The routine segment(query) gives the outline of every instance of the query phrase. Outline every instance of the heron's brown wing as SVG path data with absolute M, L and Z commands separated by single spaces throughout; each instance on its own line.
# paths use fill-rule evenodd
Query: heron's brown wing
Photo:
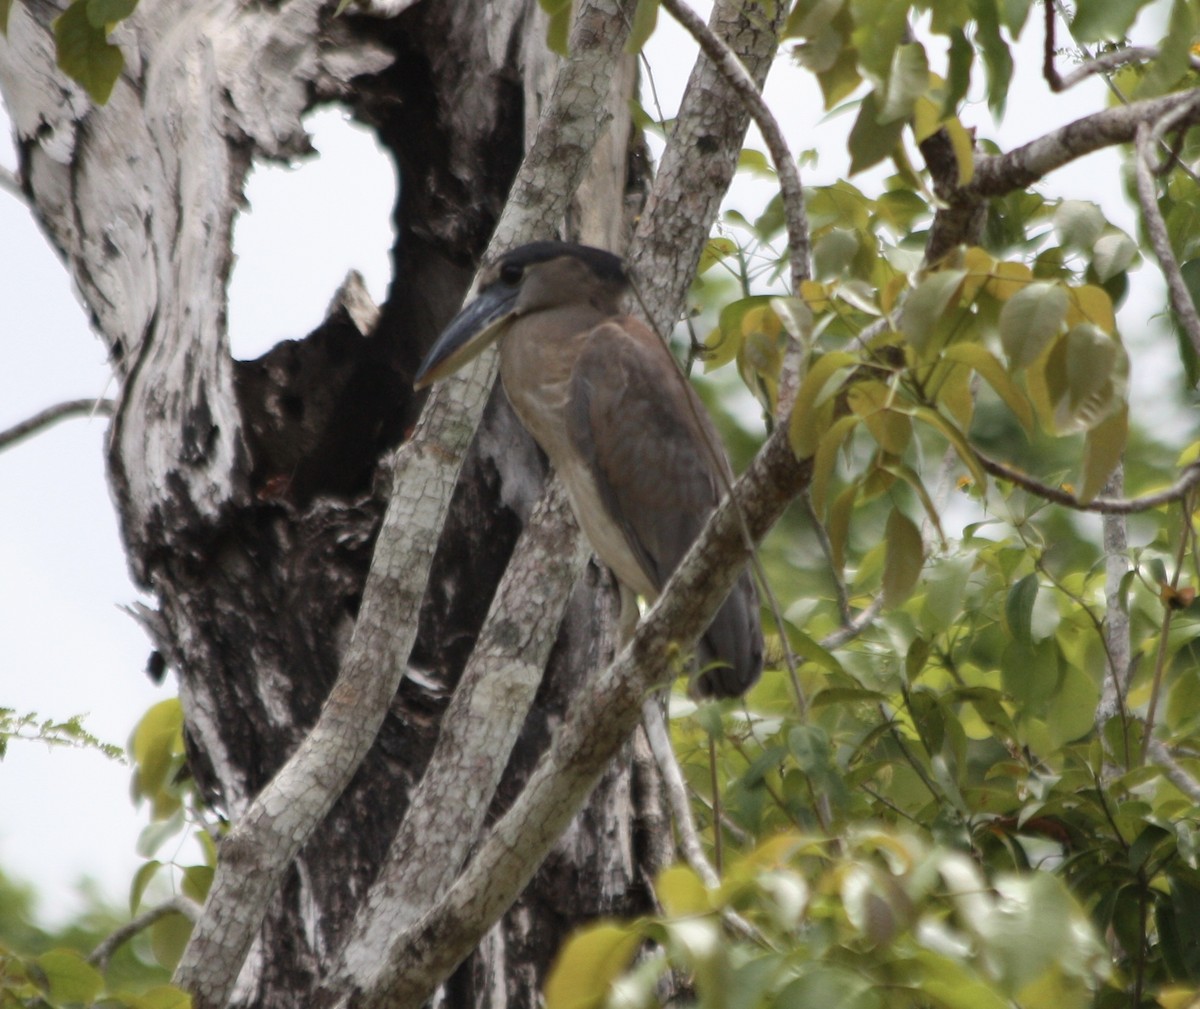
M 698 535 L 722 493 L 718 465 L 725 466 L 721 446 L 702 405 L 657 338 L 636 320 L 626 318 L 602 324 L 593 332 L 574 369 L 566 414 L 569 438 L 591 474 L 605 510 L 620 530 L 651 584 L 660 590 Z
M 657 338 L 637 320 L 623 319 L 597 327 L 575 366 L 566 414 L 569 437 L 582 462 L 588 467 L 603 507 L 618 528 L 649 582 L 660 590 L 697 537 L 721 496 L 730 470 L 720 442 L 706 411 Z M 746 691 L 759 676 L 764 658 L 756 589 L 748 573 L 744 571 L 698 644 L 702 670 L 693 689 L 702 696 L 736 696 Z

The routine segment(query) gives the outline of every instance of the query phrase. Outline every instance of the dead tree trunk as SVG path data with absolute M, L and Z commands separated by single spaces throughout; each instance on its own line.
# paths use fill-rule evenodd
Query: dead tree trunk
M 460 303 L 532 137 L 556 71 L 536 1 L 392 3 L 394 13 L 332 17 L 336 2 L 301 0 L 279 7 L 215 0 L 194 6 L 145 0 L 116 33 L 127 67 L 106 107 L 96 108 L 55 69 L 51 21 L 62 9 L 47 0 L 19 0 L 0 48 L 0 88 L 17 129 L 22 188 L 79 287 L 121 387 L 109 441 L 110 478 L 133 576 L 159 603 L 145 621 L 156 648 L 176 673 L 184 704 L 191 769 L 213 806 L 236 823 L 314 723 L 346 654 L 391 486 L 388 462 L 422 413 L 409 379 L 426 348 Z M 285 875 L 238 980 L 233 1005 L 301 1006 L 328 971 L 393 839 L 433 747 L 441 720 L 517 539 L 546 483 L 546 463 L 495 393 L 465 463 L 433 561 L 405 674 L 368 756 Z M 396 161 L 400 179 L 392 287 L 378 309 L 350 279 L 314 332 L 248 362 L 231 358 L 224 322 L 232 226 L 244 177 L 254 159 L 296 159 L 309 153 L 301 118 L 313 105 L 341 101 L 374 130 Z M 549 961 L 572 924 L 602 914 L 635 914 L 647 904 L 646 880 L 671 853 L 655 773 L 630 745 L 517 903 L 442 988 L 445 1004 L 464 1007 L 535 1005 Z M 612 654 L 613 586 L 594 564 L 575 582 L 540 689 L 492 807 L 492 818 L 510 802 L 582 680 Z M 579 200 L 559 225 L 564 234 L 620 250 L 645 189 L 626 111 L 634 64 L 613 61 L 609 127 Z

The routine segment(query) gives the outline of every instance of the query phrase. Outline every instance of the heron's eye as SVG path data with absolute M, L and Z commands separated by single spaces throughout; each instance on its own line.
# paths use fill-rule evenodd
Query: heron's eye
M 499 275 L 502 282 L 510 286 L 515 286 L 519 284 L 523 275 L 523 269 L 519 264 L 513 263 L 507 263 L 501 266 Z

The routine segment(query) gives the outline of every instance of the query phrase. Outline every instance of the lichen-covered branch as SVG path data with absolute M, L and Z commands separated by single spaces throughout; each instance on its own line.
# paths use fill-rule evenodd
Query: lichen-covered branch
M 518 894 L 613 757 L 640 721 L 644 696 L 674 677 L 675 642 L 694 638 L 704 629 L 748 559 L 742 524 L 744 517 L 755 540 L 760 539 L 807 483 L 810 468 L 796 460 L 783 425 L 772 436 L 711 519 L 706 528 L 618 658 L 577 697 L 565 721 L 519 797 L 492 830 L 461 875 L 427 915 L 391 943 L 392 957 L 377 963 L 369 981 L 338 1004 L 364 1009 L 422 1004 Z

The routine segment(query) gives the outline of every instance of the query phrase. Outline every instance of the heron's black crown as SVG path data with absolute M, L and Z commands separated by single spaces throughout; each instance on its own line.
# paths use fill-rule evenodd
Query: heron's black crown
M 503 279 L 509 268 L 521 271 L 528 266 L 567 256 L 581 260 L 598 278 L 623 285 L 628 284 L 628 278 L 621 258 L 609 252 L 591 246 L 552 240 L 542 240 L 523 245 L 503 255 L 496 263 L 496 275 Z

